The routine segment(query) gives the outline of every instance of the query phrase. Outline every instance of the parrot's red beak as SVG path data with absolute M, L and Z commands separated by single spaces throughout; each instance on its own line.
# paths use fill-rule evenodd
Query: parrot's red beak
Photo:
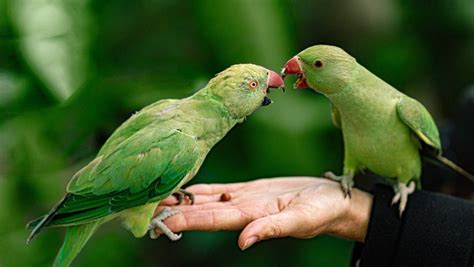
M 307 83 L 305 78 L 304 73 L 300 65 L 300 63 L 301 59 L 297 56 L 295 56 L 292 58 L 287 62 L 282 70 L 282 73 L 283 77 L 287 75 L 291 75 L 292 74 L 297 76 L 297 79 L 294 85 L 294 88 L 297 89 L 307 88 L 309 87 Z
M 279 88 L 284 86 L 284 82 L 281 76 L 275 72 L 270 70 L 268 70 L 269 74 L 268 75 L 268 88 Z
M 264 92 L 265 94 L 264 99 L 262 103 L 262 106 L 266 106 L 271 104 L 272 102 L 272 100 L 266 95 L 271 91 L 268 91 L 272 88 L 283 88 L 284 86 L 284 82 L 281 76 L 275 72 L 270 70 L 266 70 L 268 71 L 267 83 L 267 87 L 265 91 Z

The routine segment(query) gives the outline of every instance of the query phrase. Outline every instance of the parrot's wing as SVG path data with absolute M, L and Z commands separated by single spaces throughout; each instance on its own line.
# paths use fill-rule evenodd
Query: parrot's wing
M 341 121 L 340 114 L 336 106 L 335 105 L 331 103 L 331 118 L 333 123 L 336 127 L 340 129 L 341 127 Z
M 84 223 L 134 207 L 162 199 L 170 195 L 183 179 L 193 176 L 205 158 L 206 150 L 191 136 L 176 129 L 166 133 L 160 132 L 159 125 L 154 125 L 153 129 L 145 128 L 133 135 L 126 141 L 121 143 L 112 153 L 100 156 L 79 172 L 71 181 L 68 186 L 68 194 L 48 225 L 67 225 Z
M 168 119 L 168 117 L 163 115 L 177 107 L 179 100 L 168 99 L 164 99 L 150 105 L 144 108 L 140 111 L 131 116 L 130 118 L 117 128 L 104 144 L 98 153 L 98 156 L 109 153 L 115 148 L 122 142 L 130 137 L 140 130 L 151 124 L 151 123 L 159 121 L 161 119 Z
M 435 123 L 430 114 L 423 105 L 416 100 L 407 96 L 401 96 L 397 104 L 397 113 L 402 122 L 408 126 L 416 135 L 420 140 L 426 144 L 434 149 L 437 153 L 441 153 L 441 144 L 438 129 Z

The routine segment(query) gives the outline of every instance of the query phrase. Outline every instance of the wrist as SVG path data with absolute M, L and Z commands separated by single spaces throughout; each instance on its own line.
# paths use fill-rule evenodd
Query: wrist
M 367 231 L 370 218 L 373 199 L 372 195 L 359 189 L 353 188 L 351 198 L 345 198 L 344 201 L 345 207 L 344 212 L 334 225 L 331 233 L 344 238 L 361 242 L 364 242 Z

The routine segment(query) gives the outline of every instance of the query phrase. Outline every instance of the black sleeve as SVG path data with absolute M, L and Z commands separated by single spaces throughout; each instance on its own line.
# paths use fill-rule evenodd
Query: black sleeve
M 368 231 L 364 244 L 357 244 L 353 252 L 352 264 L 359 267 L 370 266 L 474 266 L 474 202 L 426 191 L 417 191 L 409 196 L 408 204 L 401 220 L 398 214 L 398 205 L 390 206 L 391 200 L 394 194 L 392 188 L 377 184 L 374 194 L 374 199 Z

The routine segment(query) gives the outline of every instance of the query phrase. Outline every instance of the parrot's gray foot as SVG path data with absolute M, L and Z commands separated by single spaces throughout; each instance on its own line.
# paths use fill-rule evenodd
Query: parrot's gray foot
M 163 221 L 168 218 L 181 212 L 180 210 L 176 209 L 172 209 L 168 207 L 165 207 L 156 217 L 151 220 L 149 227 L 149 232 L 150 238 L 155 239 L 159 237 L 159 236 L 160 235 L 156 234 L 155 229 L 157 228 L 169 238 L 170 240 L 175 241 L 179 240 L 182 236 L 182 234 L 176 234 L 171 231 L 166 225 Z
M 330 172 L 326 172 L 322 175 L 325 179 L 326 178 L 340 182 L 344 195 L 345 199 L 348 195 L 350 199 L 351 197 L 351 190 L 354 185 L 353 176 L 354 178 L 354 173 L 350 172 L 346 175 L 337 176 L 334 173 L 329 171 Z
M 185 190 L 183 189 L 179 189 L 179 190 L 172 194 L 177 198 L 178 202 L 177 205 L 180 205 L 186 197 L 190 200 L 191 203 L 189 204 L 193 205 L 194 203 L 195 198 L 193 193 Z
M 399 182 L 398 184 L 394 186 L 395 195 L 392 200 L 392 205 L 397 204 L 395 203 L 399 202 L 399 213 L 400 217 L 401 217 L 406 207 L 406 206 L 408 199 L 408 195 L 414 192 L 416 185 L 414 181 L 411 181 L 408 185 L 408 186 L 404 183 Z

